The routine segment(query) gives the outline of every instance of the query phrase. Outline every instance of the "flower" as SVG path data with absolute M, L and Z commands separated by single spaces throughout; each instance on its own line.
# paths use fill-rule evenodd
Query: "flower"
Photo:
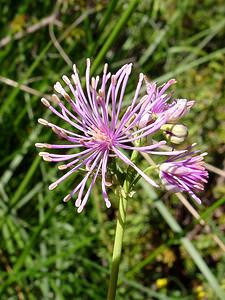
M 176 83 L 176 79 L 171 79 L 165 84 L 161 88 L 161 89 L 157 87 L 156 83 L 150 83 L 145 76 L 145 82 L 147 93 L 142 99 L 143 105 L 145 105 L 146 100 L 149 103 L 145 110 L 145 113 L 141 119 L 139 124 L 140 128 L 144 127 L 147 124 L 153 120 L 157 117 L 161 116 L 163 114 L 167 119 L 167 123 L 175 122 L 186 114 L 195 103 L 193 100 L 189 101 L 186 99 L 176 99 L 171 102 L 169 102 L 171 99 L 171 95 L 165 94 L 166 90 L 172 85 Z M 150 100 L 148 100 L 149 98 L 150 96 Z
M 194 192 L 202 191 L 204 188 L 203 184 L 207 182 L 208 174 L 204 166 L 204 157 L 208 153 L 203 153 L 198 155 L 199 151 L 191 151 L 192 147 L 196 145 L 194 143 L 187 153 L 185 153 L 174 156 L 170 158 L 164 163 L 160 165 L 160 177 L 167 190 L 177 192 L 182 191 L 189 193 L 192 198 L 198 203 L 201 204 L 201 200 L 198 198 Z
M 69 129 L 51 123 L 43 119 L 38 120 L 42 125 L 50 127 L 56 135 L 67 142 L 63 144 L 57 144 L 35 143 L 38 148 L 61 149 L 71 149 L 74 153 L 64 154 L 56 154 L 45 152 L 40 152 L 39 155 L 45 160 L 51 162 L 65 162 L 57 168 L 61 170 L 69 169 L 65 174 L 49 186 L 50 191 L 55 188 L 73 173 L 82 168 L 86 168 L 86 174 L 79 184 L 64 198 L 65 203 L 69 200 L 77 193 L 77 198 L 75 204 L 80 213 L 85 206 L 92 189 L 98 177 L 101 177 L 102 192 L 105 203 L 108 208 L 111 204 L 106 191 L 106 184 L 107 166 L 110 159 L 116 156 L 126 164 L 133 167 L 147 182 L 156 187 L 158 187 L 157 183 L 150 178 L 131 161 L 121 150 L 135 150 L 152 154 L 177 155 L 185 151 L 160 152 L 153 150 L 165 144 L 167 141 L 159 141 L 146 146 L 135 146 L 135 142 L 155 133 L 168 121 L 168 114 L 163 112 L 157 115 L 152 121 L 141 128 L 138 125 L 148 109 L 156 111 L 157 103 L 161 101 L 164 91 L 170 83 L 165 85 L 160 91 L 154 89 L 157 93 L 158 97 L 152 97 L 151 90 L 145 97 L 144 102 L 138 98 L 144 78 L 144 74 L 140 74 L 138 83 L 133 98 L 129 107 L 122 113 L 122 104 L 127 83 L 131 72 L 132 64 L 126 64 L 113 75 L 108 72 L 108 65 L 105 64 L 101 79 L 99 76 L 90 78 L 90 60 L 87 59 L 85 82 L 86 87 L 86 91 L 83 90 L 76 66 L 73 67 L 72 82 L 65 74 L 62 78 L 72 96 L 63 88 L 60 82 L 57 82 L 54 87 L 57 93 L 61 95 L 66 101 L 67 105 L 63 103 L 57 95 L 53 94 L 50 103 L 47 99 L 42 98 L 42 103 L 54 114 L 64 121 L 71 128 Z M 91 178 L 91 183 L 85 192 L 87 180 Z
M 166 287 L 168 284 L 168 279 L 166 278 L 161 278 L 157 279 L 155 283 L 156 283 L 156 287 L 159 289 Z

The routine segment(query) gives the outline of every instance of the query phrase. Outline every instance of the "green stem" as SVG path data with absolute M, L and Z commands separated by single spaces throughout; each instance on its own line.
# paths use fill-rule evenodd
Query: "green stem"
M 134 174 L 134 170 L 130 167 L 128 167 L 126 177 L 123 186 L 123 188 L 121 188 L 119 200 L 119 210 L 117 220 L 115 236 L 114 243 L 112 261 L 112 265 L 110 278 L 108 292 L 107 300 L 114 300 L 116 295 L 116 291 L 118 278 L 119 269 L 121 258 L 122 249 L 122 245 L 125 227 L 126 217 L 127 206 L 128 202 L 129 194 L 131 186 L 131 182 L 133 178 Z M 138 153 L 137 151 L 133 151 L 131 158 L 132 161 L 135 162 L 137 158 Z
M 115 238 L 113 252 L 112 262 L 112 266 L 109 285 L 108 292 L 107 300 L 114 300 L 116 295 L 116 289 L 117 285 L 119 268 L 121 257 L 122 249 L 122 245 L 124 233 L 126 217 L 126 212 L 128 200 L 126 196 L 122 195 L 122 193 L 121 192 L 119 203 L 119 213 L 117 221 L 116 228 Z

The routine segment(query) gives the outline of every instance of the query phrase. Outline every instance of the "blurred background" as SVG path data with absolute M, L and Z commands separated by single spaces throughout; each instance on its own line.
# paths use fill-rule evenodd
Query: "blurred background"
M 137 82 L 139 72 L 145 73 L 149 78 L 161 83 L 171 78 L 176 78 L 178 82 L 172 89 L 175 97 L 197 100 L 195 106 L 183 121 L 189 128 L 188 140 L 183 146 L 197 141 L 198 148 L 209 153 L 206 159 L 210 175 L 205 191 L 200 196 L 204 204 L 198 208 L 187 195 L 171 195 L 154 190 L 143 182 L 138 184 L 136 193 L 129 203 L 117 299 L 160 299 L 164 300 L 173 299 L 225 299 L 225 236 L 224 194 L 225 190 L 225 91 L 224 86 L 225 74 L 225 3 L 221 0 L 185 1 L 165 0 L 129 0 L 77 1 L 73 0 L 55 1 L 11 1 L 0 0 L 0 196 L 0 299 L 6 300 L 23 299 L 106 299 L 117 208 L 117 197 L 110 191 L 113 207 L 106 210 L 101 194 L 101 186 L 95 186 L 85 211 L 78 215 L 72 202 L 65 204 L 61 201 L 81 175 L 75 174 L 54 191 L 48 192 L 48 185 L 62 174 L 54 165 L 41 161 L 34 146 L 35 142 L 57 141 L 50 131 L 37 124 L 37 118 L 43 117 L 54 122 L 59 122 L 40 104 L 40 97 L 53 93 L 53 85 L 64 74 L 70 75 L 75 62 L 83 76 L 87 57 L 91 57 L 93 73 L 100 75 L 104 62 L 108 62 L 112 71 L 131 61 L 134 66 L 124 101 L 124 107 L 128 104 Z M 139 157 L 139 166 L 143 169 L 149 165 L 147 160 Z

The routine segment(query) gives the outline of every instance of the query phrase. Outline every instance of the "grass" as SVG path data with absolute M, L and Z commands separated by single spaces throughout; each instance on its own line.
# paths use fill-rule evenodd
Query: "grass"
M 195 1 L 160 1 L 116 0 L 92 2 L 88 4 L 84 1 L 46 1 L 42 4 L 26 0 L 13 5 L 3 1 L 1 10 L 0 53 L 1 68 L 0 73 L 0 129 L 0 224 L 1 230 L 0 253 L 0 298 L 4 300 L 23 299 L 105 299 L 109 276 L 117 207 L 117 197 L 110 191 L 113 207 L 105 210 L 98 185 L 94 190 L 84 213 L 78 216 L 72 203 L 63 204 L 61 200 L 80 177 L 79 173 L 50 193 L 46 187 L 61 174 L 50 164 L 44 163 L 38 158 L 34 143 L 40 141 L 54 140 L 47 130 L 36 123 L 40 116 L 58 122 L 41 105 L 38 97 L 29 93 L 28 87 L 47 95 L 53 92 L 52 86 L 62 75 L 71 73 L 70 61 L 76 63 L 82 75 L 84 70 L 86 56 L 91 58 L 93 75 L 102 71 L 103 62 L 108 62 L 112 71 L 124 63 L 133 61 L 134 67 L 124 101 L 124 106 L 128 105 L 136 83 L 138 73 L 142 72 L 161 83 L 175 76 L 178 82 L 175 95 L 182 98 L 196 99 L 196 104 L 192 111 L 183 121 L 189 128 L 188 143 L 197 142 L 200 149 L 208 152 L 207 163 L 224 170 L 224 72 L 225 50 L 223 42 L 225 36 L 224 1 L 204 0 L 201 4 Z M 151 190 L 149 186 L 138 184 L 136 195 L 128 202 L 128 211 L 117 299 L 148 299 L 225 299 L 224 276 L 225 271 L 224 254 L 218 239 L 224 244 L 224 199 L 225 185 L 223 176 L 210 172 L 209 182 L 201 196 L 204 205 L 196 208 L 206 225 L 201 225 L 175 196 Z M 57 23 L 39 27 L 40 20 L 56 13 Z M 163 287 L 157 287 L 156 280 L 165 277 L 169 283 Z M 28 34 L 25 30 L 34 24 L 38 26 L 35 32 Z M 18 87 L 11 86 L 9 81 L 1 81 L 2 77 L 18 82 Z M 148 162 L 140 156 L 139 161 L 143 169 L 148 167 Z M 1 46 L 1 39 L 11 37 L 7 45 Z M 49 37 L 52 30 L 60 47 Z M 21 39 L 12 39 L 19 32 L 25 33 Z M 200 286 L 203 292 L 198 292 Z

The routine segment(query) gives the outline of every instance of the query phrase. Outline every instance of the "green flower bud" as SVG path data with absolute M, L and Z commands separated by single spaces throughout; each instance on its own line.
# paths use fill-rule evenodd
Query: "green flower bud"
M 167 140 L 174 144 L 179 144 L 183 142 L 187 136 L 188 134 L 188 130 L 186 126 L 182 124 L 164 124 L 161 128 L 161 129 Z

